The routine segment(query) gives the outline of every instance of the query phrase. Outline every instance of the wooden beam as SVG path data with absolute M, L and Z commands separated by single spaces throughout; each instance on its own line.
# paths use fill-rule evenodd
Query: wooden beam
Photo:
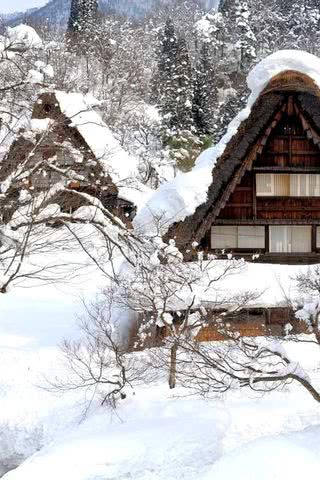
M 300 206 L 285 206 L 287 207 L 281 206 L 260 206 L 258 205 L 257 209 L 258 213 L 268 211 L 272 212 L 283 211 L 292 213 L 295 212 L 319 212 L 320 215 L 320 207 L 318 206 L 312 206 L 308 207 Z M 297 223 L 300 221 L 296 219 Z
M 280 152 L 268 151 L 266 153 L 266 155 L 278 156 L 285 155 L 289 155 L 289 159 L 291 154 L 291 156 L 308 155 L 312 155 L 319 156 L 320 154 L 320 150 L 318 151 L 297 151 L 290 150 L 286 151 L 282 151 Z M 290 141 L 292 138 L 293 137 L 290 137 Z M 292 146 L 292 141 L 291 144 Z
M 270 173 L 268 172 L 283 173 L 316 173 L 320 174 L 320 165 L 319 163 L 319 167 L 303 167 L 299 166 L 287 167 L 278 166 L 262 167 L 254 167 L 253 170 L 255 172 L 263 172 Z
M 248 219 L 244 219 L 235 218 L 231 219 L 217 219 L 214 225 L 316 225 L 320 226 L 320 219 L 293 219 L 295 220 L 289 219 L 267 219 L 257 218 L 256 220 Z
M 257 217 L 257 200 L 256 183 L 256 179 L 254 175 L 253 179 L 253 183 L 252 196 L 253 197 L 252 201 L 253 215 L 253 219 L 256 219 Z
M 252 202 L 248 203 L 236 203 L 232 202 L 234 203 L 229 203 L 225 206 L 228 208 L 252 208 Z

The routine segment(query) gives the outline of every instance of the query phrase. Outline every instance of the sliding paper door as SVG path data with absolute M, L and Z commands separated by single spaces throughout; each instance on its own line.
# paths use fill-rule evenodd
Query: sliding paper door
M 304 253 L 311 252 L 311 226 L 270 226 L 270 252 L 279 253 Z

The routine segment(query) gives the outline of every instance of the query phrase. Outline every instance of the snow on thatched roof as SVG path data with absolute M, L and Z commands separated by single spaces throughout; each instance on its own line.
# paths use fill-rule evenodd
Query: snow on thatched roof
M 251 142 L 274 113 L 279 104 L 279 95 L 269 96 L 266 102 L 259 102 L 261 95 L 273 81 L 283 74 L 282 78 L 272 86 L 273 92 L 290 90 L 305 91 L 320 96 L 320 59 L 304 51 L 292 50 L 285 50 L 274 53 L 255 66 L 249 75 L 247 82 L 251 93 L 247 105 L 235 118 L 230 124 L 226 133 L 219 143 L 203 152 L 196 161 L 194 168 L 190 172 L 180 174 L 172 181 L 161 186 L 149 200 L 146 205 L 138 214 L 134 221 L 135 227 L 140 231 L 152 235 L 157 233 L 160 225 L 162 234 L 166 234 L 172 225 L 190 218 L 186 228 L 189 241 L 195 240 L 195 233 L 192 229 L 196 222 L 191 221 L 195 212 L 203 208 L 202 215 L 206 213 L 205 205 L 210 195 L 210 203 L 214 202 L 226 181 L 243 159 L 249 145 L 245 135 L 249 131 Z M 286 72 L 298 74 L 293 85 L 286 81 Z M 236 145 L 238 149 L 238 158 L 229 154 Z M 217 190 L 209 195 L 211 189 Z M 254 109 L 259 110 L 252 115 Z
M 67 127 L 76 129 L 79 134 L 85 148 L 89 150 L 97 161 L 105 175 L 111 179 L 118 192 L 118 197 L 135 205 L 138 209 L 142 207 L 153 191 L 139 181 L 139 164 L 138 159 L 128 154 L 120 144 L 94 107 L 99 106 L 99 101 L 90 95 L 85 95 L 78 93 L 69 93 L 62 91 L 46 92 L 41 95 L 35 105 L 31 122 L 31 131 L 36 134 L 49 130 L 61 114 L 68 119 Z
M 62 113 L 71 120 L 71 126 L 77 129 L 96 158 L 102 166 L 106 174 L 110 176 L 112 180 L 119 190 L 119 196 L 139 207 L 145 202 L 145 196 L 149 196 L 151 191 L 137 179 L 138 173 L 138 159 L 128 154 L 116 139 L 110 129 L 103 121 L 99 114 L 92 108 L 99 103 L 90 95 L 85 96 L 79 93 L 68 93 L 56 90 L 55 95 Z

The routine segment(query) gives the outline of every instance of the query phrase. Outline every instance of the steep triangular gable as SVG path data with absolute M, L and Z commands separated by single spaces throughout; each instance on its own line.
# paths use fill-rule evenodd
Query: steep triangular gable
M 292 96 L 289 96 L 282 106 L 281 110 L 276 113 L 270 125 L 266 128 L 264 132 L 253 147 L 241 166 L 231 180 L 214 207 L 212 211 L 211 222 L 213 222 L 227 203 L 231 195 L 234 191 L 237 185 L 239 185 L 243 177 L 246 172 L 252 170 L 253 166 L 257 163 L 257 158 L 264 153 L 268 146 L 268 143 L 272 134 L 286 118 L 298 119 L 301 123 L 302 129 L 306 135 L 306 137 L 316 145 L 318 153 L 320 153 L 319 144 L 320 146 L 320 136 L 305 117 L 298 103 L 294 100 Z

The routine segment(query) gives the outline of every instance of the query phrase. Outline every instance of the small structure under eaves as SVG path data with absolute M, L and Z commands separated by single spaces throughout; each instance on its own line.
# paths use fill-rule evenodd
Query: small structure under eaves
M 162 186 L 152 197 L 134 221 L 136 228 L 154 235 L 159 232 L 168 239 L 174 238 L 178 247 L 184 254 L 185 260 L 191 260 L 198 251 L 220 255 L 221 251 L 259 262 L 294 264 L 320 263 L 320 59 L 305 52 L 297 51 L 281 51 L 270 56 L 255 67 L 249 76 L 248 83 L 251 93 L 247 106 L 231 123 L 226 134 L 217 146 L 210 148 L 201 155 L 192 171 L 179 176 L 173 181 Z

